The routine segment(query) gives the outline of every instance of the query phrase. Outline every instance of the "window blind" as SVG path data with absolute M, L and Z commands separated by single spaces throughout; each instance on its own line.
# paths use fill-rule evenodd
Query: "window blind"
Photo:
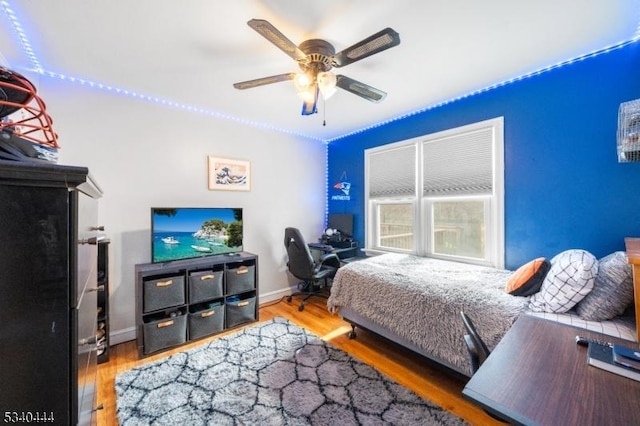
M 393 197 L 412 196 L 416 196 L 416 147 L 413 143 L 412 145 L 384 151 L 382 152 L 370 153 L 368 157 L 369 161 L 368 166 L 369 197 L 374 198 Z
M 493 129 L 490 127 L 446 137 L 423 143 L 423 196 L 460 195 L 491 194 L 493 186 Z

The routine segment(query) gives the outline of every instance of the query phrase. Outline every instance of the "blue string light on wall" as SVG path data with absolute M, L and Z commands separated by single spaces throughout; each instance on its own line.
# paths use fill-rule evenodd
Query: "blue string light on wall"
M 568 60 L 551 65 L 526 74 L 496 83 L 458 97 L 453 98 L 410 112 L 390 119 L 334 138 L 325 140 L 328 143 L 349 137 L 376 128 L 417 115 L 436 108 L 440 107 L 501 87 L 543 74 L 571 64 L 601 55 L 609 53 L 613 51 L 627 46 L 640 40 L 640 23 L 633 39 L 623 42 Z
M 207 109 L 169 100 L 106 84 L 47 70 L 42 66 L 34 49 L 15 11 L 6 0 L 1 0 L 0 6 L 9 20 L 20 42 L 21 46 L 31 65 L 30 71 L 48 77 L 128 97 L 157 104 L 162 106 L 174 108 L 187 112 L 194 113 L 222 120 L 230 121 L 249 126 L 321 142 L 325 141 L 320 138 L 278 127 L 262 122 L 254 121 Z
M 30 43 L 25 31 L 18 18 L 15 12 L 8 1 L 0 1 L 0 6 L 9 20 L 12 27 L 16 33 L 22 49 L 32 66 L 32 71 L 39 73 L 43 73 L 43 68 L 40 63 L 36 54 Z
M 330 185 L 329 156 L 329 147 L 328 143 L 325 143 L 325 201 L 325 205 L 324 220 L 323 229 L 326 229 L 328 227 L 329 205 L 329 189 Z
M 530 78 L 587 59 L 602 55 L 629 45 L 640 40 L 640 21 L 632 39 L 625 41 L 564 61 L 548 66 L 526 74 L 492 84 L 466 94 L 443 101 L 342 135 L 334 138 L 324 139 L 281 128 L 262 122 L 253 121 L 207 109 L 193 106 L 105 84 L 46 70 L 42 65 L 28 38 L 27 34 L 16 13 L 7 0 L 0 0 L 0 6 L 17 35 L 22 49 L 29 60 L 33 72 L 49 77 L 102 90 L 168 107 L 176 108 L 184 111 L 203 115 L 222 120 L 230 121 L 254 127 L 312 140 L 328 143 L 342 139 L 396 122 L 485 92 Z

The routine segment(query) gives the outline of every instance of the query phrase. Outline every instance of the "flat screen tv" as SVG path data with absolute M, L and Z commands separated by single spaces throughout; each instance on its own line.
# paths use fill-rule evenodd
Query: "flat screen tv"
M 187 208 L 181 207 L 179 208 L 151 208 L 152 258 L 152 263 L 160 263 L 206 256 L 237 253 L 243 251 L 243 231 L 242 208 Z

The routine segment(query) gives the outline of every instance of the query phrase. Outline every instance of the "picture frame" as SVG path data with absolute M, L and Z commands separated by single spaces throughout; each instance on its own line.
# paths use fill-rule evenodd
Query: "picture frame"
M 208 155 L 208 184 L 209 190 L 240 191 L 251 191 L 251 162 L 244 160 L 234 159 L 218 157 L 213 155 Z

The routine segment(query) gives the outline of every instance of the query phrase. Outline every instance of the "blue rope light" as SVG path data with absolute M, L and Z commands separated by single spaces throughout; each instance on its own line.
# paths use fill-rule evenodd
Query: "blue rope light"
M 223 120 L 231 121 L 245 125 L 291 135 L 321 142 L 326 142 L 322 139 L 286 129 L 281 128 L 262 122 L 254 121 L 207 109 L 173 101 L 109 85 L 84 79 L 49 71 L 42 71 L 43 75 L 51 78 L 55 78 L 73 83 L 87 86 L 105 91 L 146 101 L 157 104 Z
M 326 190 L 325 197 L 325 209 L 323 230 L 328 227 L 329 203 L 330 174 L 329 171 L 329 144 L 325 142 L 325 192 Z
M 19 20 L 13 9 L 10 7 L 9 2 L 4 0 L 0 2 L 0 6 L 9 20 L 13 28 L 16 33 L 24 52 L 28 58 L 35 72 L 42 73 L 43 69 L 39 61 Z
M 35 72 L 46 76 L 111 92 L 155 103 L 161 105 L 175 108 L 241 124 L 322 142 L 326 144 L 393 123 L 428 111 L 464 99 L 513 83 L 528 79 L 573 63 L 598 56 L 624 47 L 640 40 L 640 21 L 633 39 L 622 42 L 561 62 L 506 80 L 484 87 L 466 94 L 424 107 L 419 109 L 348 133 L 334 138 L 324 139 L 281 128 L 262 122 L 254 121 L 202 108 L 176 102 L 84 79 L 44 70 L 17 16 L 7 0 L 0 0 L 0 6 L 10 21 L 20 41 L 21 45 Z M 325 150 L 328 159 L 328 145 Z M 328 194 L 327 197 L 327 211 L 328 215 Z M 328 169 L 327 171 L 327 185 L 328 183 Z
M 11 7 L 8 1 L 2 0 L 0 6 L 10 21 L 14 29 L 17 34 L 24 52 L 28 57 L 33 69 L 29 70 L 48 77 L 53 78 L 98 89 L 158 104 L 164 106 L 176 108 L 185 111 L 212 117 L 218 119 L 230 121 L 245 125 L 321 142 L 325 142 L 324 139 L 277 127 L 263 122 L 258 122 L 222 113 L 216 111 L 172 101 L 126 89 L 81 78 L 46 70 L 42 66 L 16 14 Z
M 552 70 L 584 60 L 598 56 L 622 48 L 640 40 L 640 22 L 635 36 L 630 40 L 626 41 L 589 53 L 533 71 L 529 73 L 496 83 L 466 94 L 437 103 L 375 124 L 334 138 L 325 140 L 327 144 L 357 134 L 395 122 L 445 105 L 467 98 L 513 83 L 537 76 Z

